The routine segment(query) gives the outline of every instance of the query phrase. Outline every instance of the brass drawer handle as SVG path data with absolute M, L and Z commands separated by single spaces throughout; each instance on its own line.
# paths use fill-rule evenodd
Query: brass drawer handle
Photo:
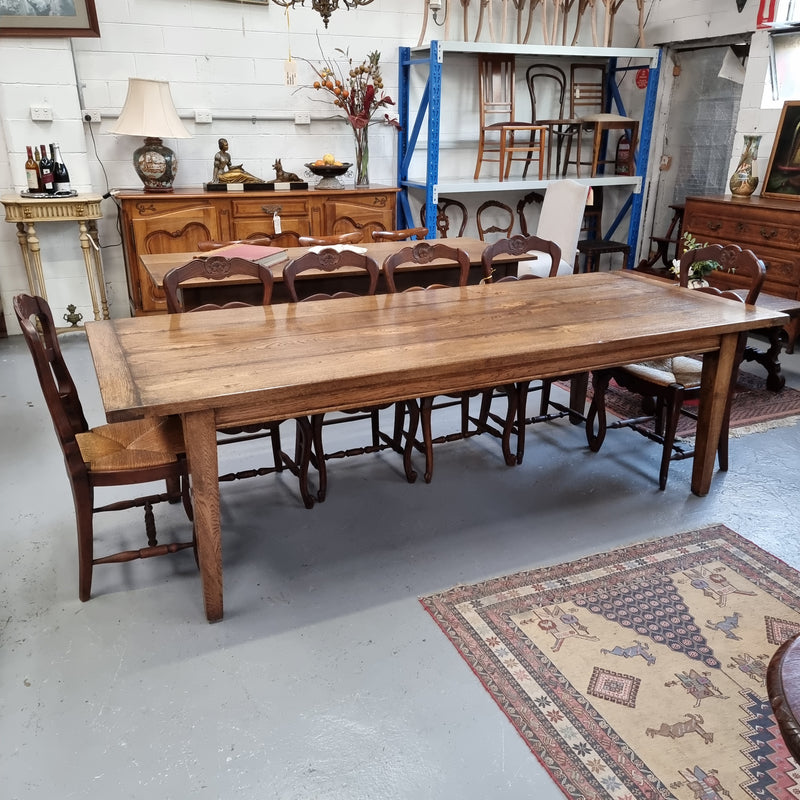
M 768 233 L 765 227 L 760 228 L 760 233 L 762 237 L 768 240 L 775 238 L 778 234 L 777 230 L 774 229 Z
M 716 231 L 720 229 L 722 227 L 722 223 L 716 222 L 717 223 L 709 222 L 707 225 L 708 229 L 712 231 Z
M 281 210 L 282 210 L 282 206 L 278 205 L 272 206 L 262 205 L 262 209 L 266 214 L 270 214 L 272 215 L 276 214 L 280 214 Z

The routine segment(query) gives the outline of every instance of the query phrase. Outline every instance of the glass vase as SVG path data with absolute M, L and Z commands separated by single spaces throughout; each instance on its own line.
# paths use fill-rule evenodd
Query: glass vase
M 368 172 L 369 158 L 368 125 L 361 128 L 353 128 L 355 143 L 355 160 L 354 165 L 356 173 L 355 184 L 356 187 L 369 187 L 369 176 Z
M 732 195 L 736 197 L 749 197 L 755 190 L 759 181 L 756 171 L 756 163 L 761 135 L 744 135 L 744 148 L 739 163 L 730 179 L 729 184 Z

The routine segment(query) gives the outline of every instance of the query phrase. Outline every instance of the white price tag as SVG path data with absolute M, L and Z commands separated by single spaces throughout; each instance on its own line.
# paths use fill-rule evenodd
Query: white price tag
M 282 234 L 281 223 L 281 218 L 276 211 L 273 215 L 273 226 L 275 234 Z

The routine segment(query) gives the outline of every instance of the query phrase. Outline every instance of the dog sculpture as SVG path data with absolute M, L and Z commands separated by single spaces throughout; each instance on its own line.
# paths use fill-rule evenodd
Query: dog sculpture
M 284 171 L 281 163 L 281 159 L 276 159 L 272 166 L 276 173 L 275 182 L 277 183 L 292 182 L 301 182 L 299 176 L 294 173 Z

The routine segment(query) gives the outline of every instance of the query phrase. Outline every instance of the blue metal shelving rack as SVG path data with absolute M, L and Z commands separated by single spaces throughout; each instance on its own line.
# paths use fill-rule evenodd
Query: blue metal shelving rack
M 621 114 L 626 113 L 616 83 L 617 73 L 645 68 L 649 70 L 634 176 L 603 175 L 579 180 L 594 185 L 630 187 L 630 194 L 604 236 L 610 239 L 627 214 L 631 214 L 627 238 L 632 251 L 628 266 L 633 266 L 638 242 L 644 194 L 642 181 L 647 172 L 660 69 L 661 53 L 657 48 L 610 48 L 481 43 L 446 42 L 433 40 L 428 47 L 401 47 L 399 51 L 399 117 L 397 183 L 401 190 L 398 197 L 398 228 L 415 227 L 418 223 L 413 217 L 409 201 L 409 189 L 417 189 L 425 192 L 425 217 L 430 239 L 436 235 L 436 208 L 439 194 L 492 193 L 545 189 L 549 181 L 523 180 L 489 181 L 439 180 L 439 149 L 442 106 L 442 75 L 446 53 L 512 53 L 518 56 L 604 60 L 608 63 L 609 111 L 612 103 Z M 417 152 L 419 137 L 427 118 L 427 136 L 425 182 L 409 178 L 412 160 Z M 414 118 L 411 118 L 411 71 L 427 69 L 427 77 Z M 620 67 L 620 59 L 628 59 L 631 63 Z

